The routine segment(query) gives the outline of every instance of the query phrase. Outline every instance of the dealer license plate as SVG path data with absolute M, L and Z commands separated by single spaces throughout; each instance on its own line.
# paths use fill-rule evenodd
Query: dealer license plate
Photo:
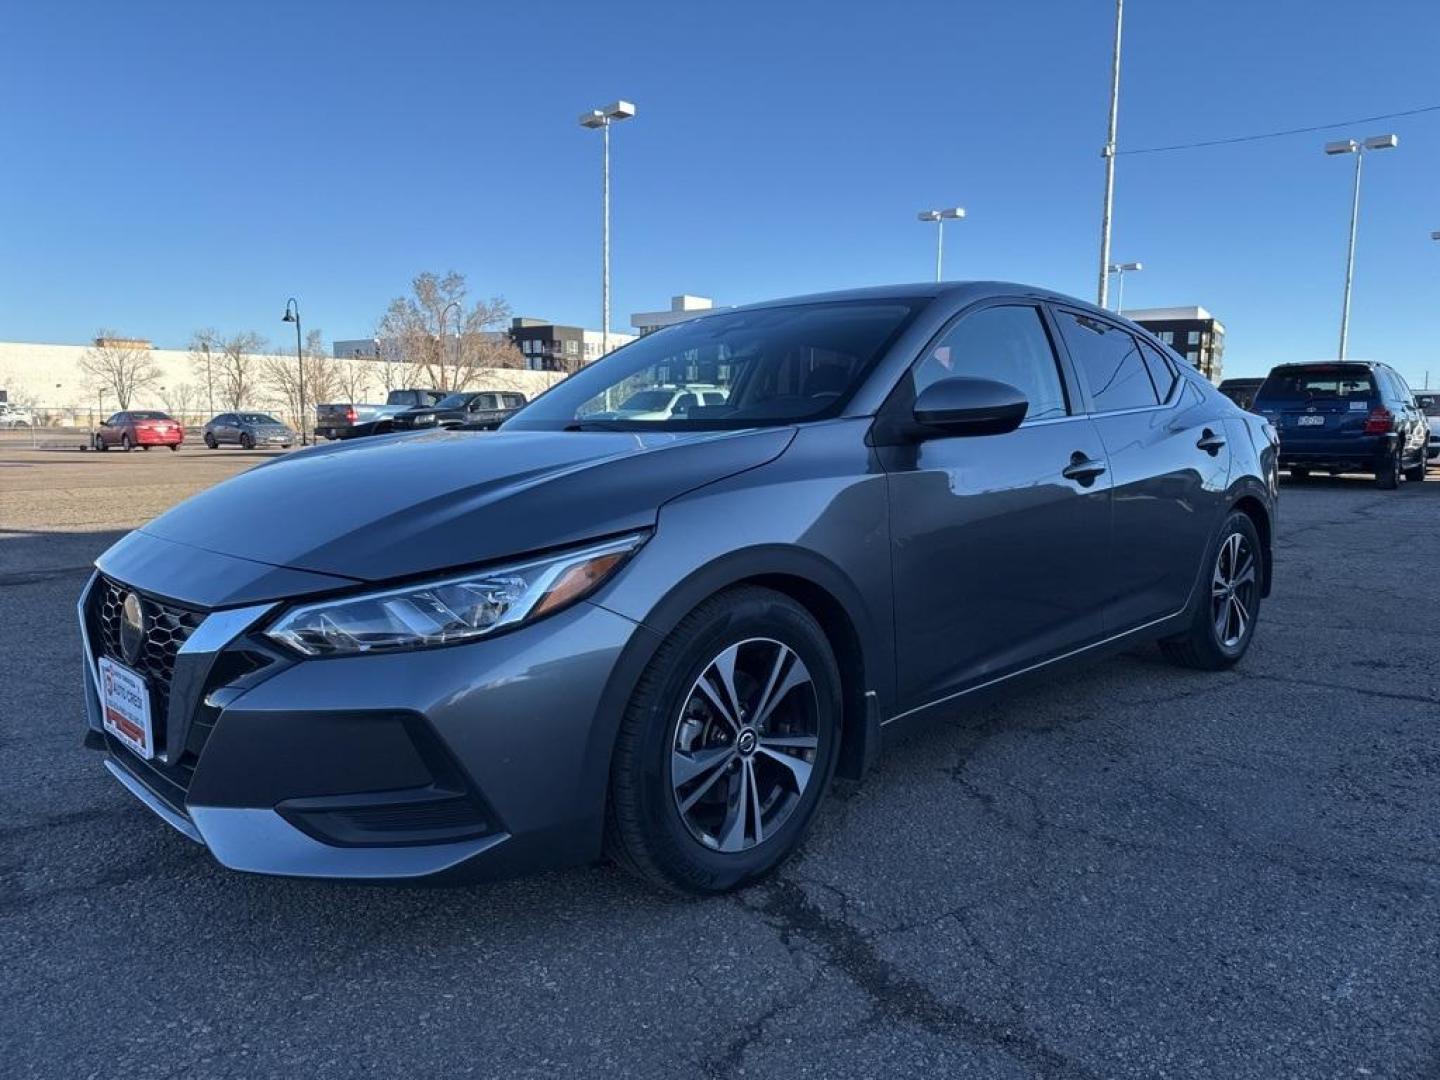
M 154 756 L 154 743 L 148 687 L 143 677 L 107 657 L 101 657 L 98 663 L 99 688 L 104 727 L 125 745 L 147 761 Z

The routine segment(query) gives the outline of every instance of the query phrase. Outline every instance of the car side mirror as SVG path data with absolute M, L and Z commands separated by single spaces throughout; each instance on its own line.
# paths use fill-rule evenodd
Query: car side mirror
M 993 380 L 968 377 L 951 377 L 934 382 L 921 391 L 914 402 L 913 413 L 919 439 L 946 436 L 972 436 L 1002 434 L 1015 430 L 1023 421 L 1028 411 L 1028 401 L 1023 392 L 1011 385 Z

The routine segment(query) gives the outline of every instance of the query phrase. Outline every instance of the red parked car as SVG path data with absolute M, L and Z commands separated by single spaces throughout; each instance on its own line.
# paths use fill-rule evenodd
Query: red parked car
M 137 447 L 146 451 L 152 446 L 166 446 L 177 452 L 184 438 L 184 430 L 181 423 L 162 411 L 144 410 L 120 411 L 104 421 L 93 436 L 93 445 L 96 450 L 107 450 L 114 446 L 129 451 Z

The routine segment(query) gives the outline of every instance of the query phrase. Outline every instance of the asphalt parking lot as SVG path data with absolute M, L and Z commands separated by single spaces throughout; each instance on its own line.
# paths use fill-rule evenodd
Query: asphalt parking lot
M 837 787 L 806 850 L 772 882 L 723 901 L 686 902 L 655 896 L 608 866 L 466 889 L 364 887 L 254 878 L 228 872 L 137 804 L 79 744 L 83 720 L 73 603 L 92 559 L 127 528 L 263 456 L 235 451 L 106 455 L 0 448 L 0 786 L 0 1072 L 9 1077 L 699 1076 L 931 1077 L 1412 1077 L 1440 1075 L 1440 650 L 1433 605 L 1440 594 L 1440 475 L 1390 494 L 1357 477 L 1285 488 L 1274 595 L 1263 607 L 1256 645 L 1238 670 L 1218 676 L 1174 670 L 1149 647 L 978 710 L 901 732 L 865 783 Z

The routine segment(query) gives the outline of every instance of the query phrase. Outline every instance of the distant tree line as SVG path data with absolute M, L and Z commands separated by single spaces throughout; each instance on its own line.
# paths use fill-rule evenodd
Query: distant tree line
M 324 332 L 313 328 L 306 336 L 301 359 L 252 330 L 225 335 L 210 327 L 195 331 L 188 346 L 191 380 L 161 387 L 162 372 L 148 345 L 108 330 L 101 330 L 79 363 L 94 387 L 115 399 L 120 410 L 128 409 L 139 396 L 158 393 L 168 410 L 176 414 L 212 413 L 247 408 L 279 410 L 298 420 L 302 369 L 306 412 L 319 402 L 360 401 L 398 386 L 424 386 L 448 392 L 478 387 L 486 370 L 523 368 L 523 358 L 503 329 L 510 315 L 510 307 L 501 296 L 469 302 L 465 276 L 453 271 L 442 276 L 427 271 L 412 279 L 410 294 L 393 299 L 374 327 L 380 346 L 379 388 L 375 368 L 354 358 L 332 358 L 324 346 Z

